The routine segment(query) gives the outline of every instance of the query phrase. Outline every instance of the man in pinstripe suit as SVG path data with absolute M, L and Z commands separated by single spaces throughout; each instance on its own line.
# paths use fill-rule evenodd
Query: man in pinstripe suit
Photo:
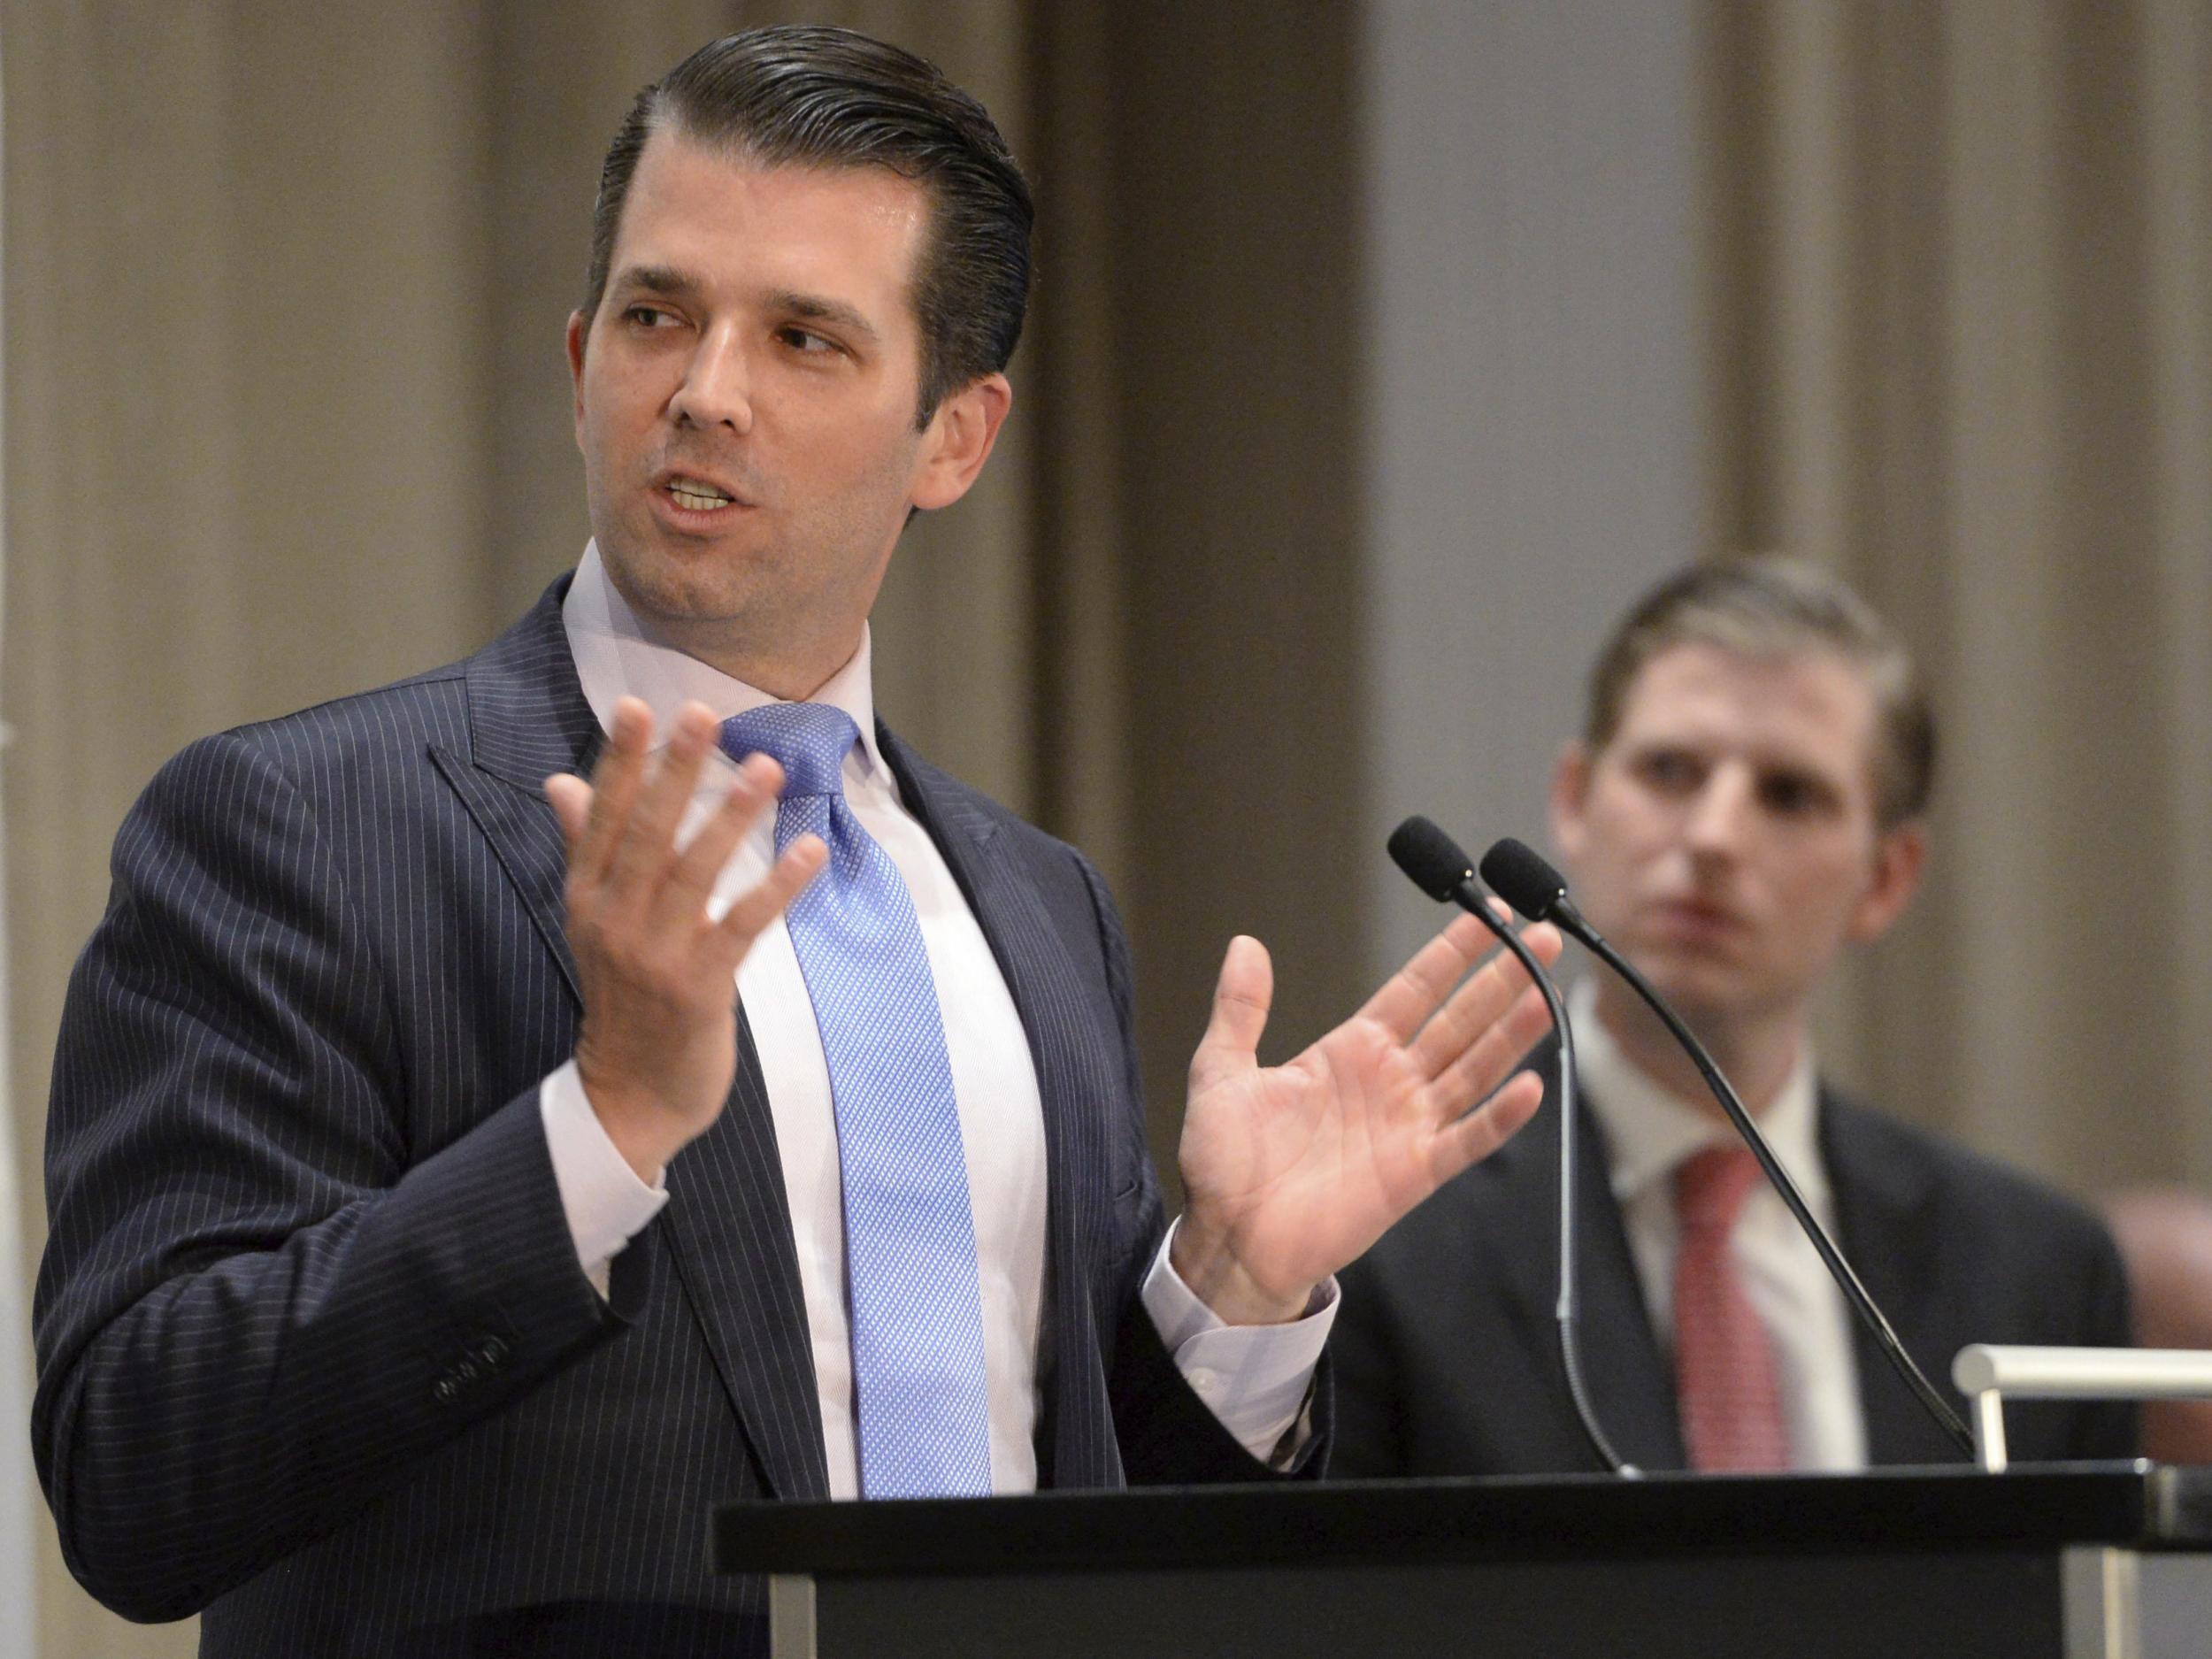
M 202 1609 L 207 1653 L 749 1652 L 762 1639 L 760 1586 L 706 1572 L 705 1518 L 717 1500 L 873 1493 L 859 1409 L 911 1356 L 864 1379 L 853 1328 L 864 1294 L 848 1187 L 846 1041 L 783 909 L 823 867 L 821 841 L 771 830 L 785 773 L 723 725 L 798 703 L 851 722 L 832 792 L 911 906 L 956 1113 L 980 1370 L 979 1491 L 1311 1471 L 1326 1412 L 1315 1377 L 1340 1264 L 1534 1110 L 1534 1079 L 1502 1082 L 1544 1017 L 1509 969 L 1483 966 L 1471 922 L 1441 934 L 1358 1014 L 1284 1068 L 1256 1065 L 1271 976 L 1256 941 L 1233 941 L 1192 1074 L 1181 1160 L 1189 1205 L 1168 1230 L 1144 1150 L 1121 928 L 1089 864 L 921 761 L 873 719 L 866 617 L 904 520 L 964 494 L 995 441 L 1028 282 L 1027 189 L 982 110 L 907 54 L 836 30 L 762 30 L 710 44 L 642 96 L 610 153 L 595 219 L 591 291 L 568 331 L 594 538 L 580 565 L 495 644 L 449 669 L 193 745 L 156 778 L 118 837 L 111 907 L 73 976 L 49 1123 L 50 1241 L 39 1286 L 38 1460 L 73 1570 L 111 1606 L 145 1619 Z M 863 1033 L 873 1064 L 899 1062 L 906 1029 Z

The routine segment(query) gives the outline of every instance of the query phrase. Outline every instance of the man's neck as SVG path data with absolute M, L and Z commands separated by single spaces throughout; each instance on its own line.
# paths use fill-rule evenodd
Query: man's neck
M 657 725 L 665 728 L 685 702 L 702 702 L 723 719 L 775 697 L 829 703 L 849 713 L 861 731 L 863 745 L 874 760 L 874 720 L 871 667 L 865 626 L 848 656 L 830 673 L 804 685 L 741 664 L 727 665 L 686 649 L 652 619 L 638 615 L 615 586 L 595 546 L 588 549 L 563 606 L 564 624 L 588 700 L 603 725 L 610 721 L 614 703 L 624 695 L 640 696 L 653 709 Z
M 1630 1063 L 1676 1096 L 1717 1118 L 1724 1115 L 1694 1062 L 1662 1022 L 1635 995 L 1609 974 L 1598 986 L 1596 1013 L 1601 1024 Z M 1807 1033 L 1802 1018 L 1786 1018 L 1763 1024 L 1723 1028 L 1686 1021 L 1755 1118 L 1763 1114 L 1780 1094 L 1802 1054 Z
M 648 616 L 640 611 L 637 615 L 645 637 L 671 647 L 726 676 L 782 701 L 803 701 L 811 696 L 851 659 L 857 640 L 822 641 L 810 649 L 755 649 L 749 641 L 733 638 L 729 626 L 719 619 L 706 621 Z
M 781 701 L 808 700 L 851 661 L 864 633 L 864 622 L 856 627 L 809 627 L 802 618 L 771 626 L 757 615 L 685 615 L 655 607 L 647 594 L 631 591 L 617 565 L 607 561 L 595 539 L 588 549 L 608 595 L 608 609 L 618 632 L 629 632 L 648 642 L 671 649 L 742 685 Z

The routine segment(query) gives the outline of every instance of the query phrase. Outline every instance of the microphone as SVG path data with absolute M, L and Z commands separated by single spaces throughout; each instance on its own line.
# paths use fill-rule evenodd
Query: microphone
M 1967 1457 L 1974 1457 L 1974 1443 L 1962 1419 L 1921 1371 L 1832 1239 L 1816 1218 L 1738 1095 L 1701 1044 L 1641 974 L 1584 918 L 1568 896 L 1566 884 L 1556 870 L 1521 841 L 1508 838 L 1496 842 L 1481 860 L 1481 876 L 1517 913 L 1533 921 L 1548 920 L 1586 947 L 1617 973 L 1656 1015 L 1689 1056 L 1825 1266 L 1858 1319 L 1924 1408 Z
M 1577 1089 L 1572 1033 L 1555 984 L 1514 931 L 1496 916 L 1475 883 L 1472 863 L 1447 833 L 1425 816 L 1408 817 L 1388 837 L 1387 851 L 1402 871 L 1434 901 L 1457 903 L 1477 917 L 1511 952 L 1542 994 L 1559 1038 L 1559 1128 L 1560 1132 L 1558 1295 L 1555 1313 L 1562 1361 L 1570 1397 L 1586 1438 L 1607 1471 L 1632 1477 L 1640 1472 L 1620 1459 L 1598 1421 L 1582 1378 L 1578 1334 L 1578 1308 L 1576 1270 L 1575 1177 Z
M 1495 842 L 1484 856 L 1480 868 L 1481 878 L 1517 912 L 1533 920 L 1549 920 L 1579 938 L 1587 926 L 1571 903 L 1563 878 L 1540 856 L 1520 841 L 1509 837 Z

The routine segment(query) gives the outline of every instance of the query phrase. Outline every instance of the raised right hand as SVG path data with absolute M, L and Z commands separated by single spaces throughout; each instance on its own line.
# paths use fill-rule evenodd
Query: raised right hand
M 616 705 L 610 741 L 589 781 L 557 773 L 544 783 L 568 846 L 567 930 L 582 990 L 584 1014 L 575 1056 L 585 1093 L 611 1140 L 642 1179 L 655 1185 L 676 1152 L 711 1125 L 724 1106 L 736 1069 L 735 972 L 755 940 L 824 864 L 826 848 L 812 834 L 795 839 L 761 884 L 740 896 L 718 922 L 706 909 L 722 866 L 763 810 L 772 805 L 784 781 L 781 767 L 764 754 L 749 757 L 721 804 L 680 851 L 674 839 L 718 729 L 710 710 L 695 703 L 679 710 L 670 743 L 657 764 L 648 764 L 654 722 L 643 702 L 626 696 Z

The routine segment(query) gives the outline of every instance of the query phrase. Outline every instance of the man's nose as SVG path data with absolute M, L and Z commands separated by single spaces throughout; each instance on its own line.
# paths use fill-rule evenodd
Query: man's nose
M 671 402 L 671 415 L 679 424 L 702 427 L 725 426 L 740 434 L 749 432 L 753 418 L 750 399 L 750 366 L 744 346 L 733 329 L 710 330 L 702 336 L 687 365 L 685 376 Z
M 1693 852 L 1714 855 L 1732 854 L 1740 848 L 1754 805 L 1753 794 L 1754 781 L 1747 769 L 1732 765 L 1713 767 L 1693 799 L 1685 828 L 1685 838 Z

